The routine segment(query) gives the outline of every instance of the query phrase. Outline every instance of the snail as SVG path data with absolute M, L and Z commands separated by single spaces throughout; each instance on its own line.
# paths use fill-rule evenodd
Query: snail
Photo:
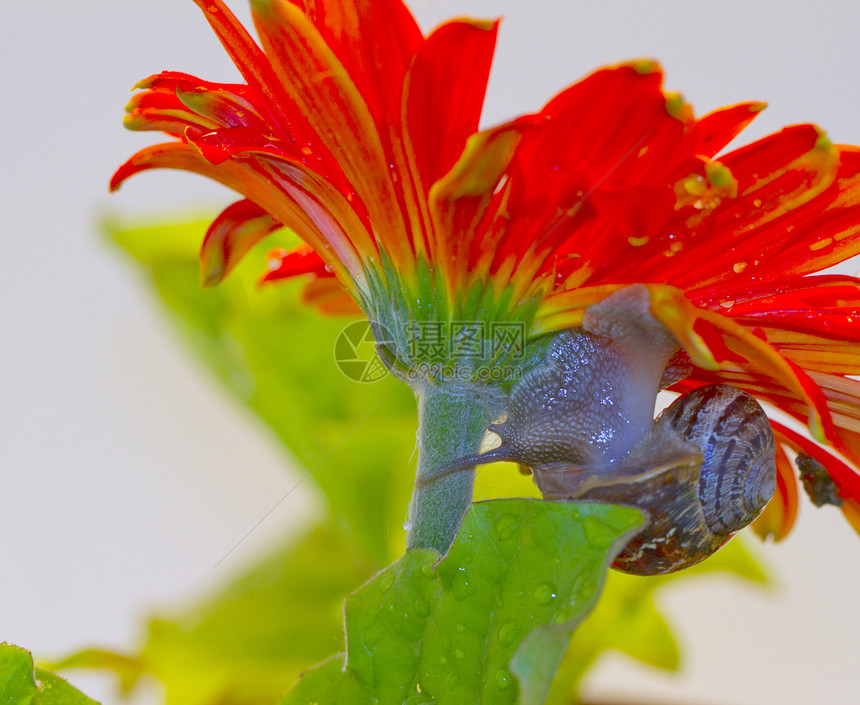
M 654 408 L 657 392 L 690 373 L 678 362 L 679 342 L 651 315 L 647 288 L 631 285 L 586 310 L 582 327 L 564 331 L 548 346 L 541 363 L 527 370 L 511 390 L 506 420 L 487 427 L 501 438 L 501 445 L 489 451 L 456 460 L 439 469 L 437 476 L 498 460 L 515 461 L 530 468 L 544 499 L 605 501 L 645 509 L 649 522 L 617 557 L 614 567 L 640 576 L 671 572 L 704 560 L 759 514 L 776 490 L 775 444 L 769 420 L 753 396 L 726 384 L 703 386 L 675 400 L 655 421 Z

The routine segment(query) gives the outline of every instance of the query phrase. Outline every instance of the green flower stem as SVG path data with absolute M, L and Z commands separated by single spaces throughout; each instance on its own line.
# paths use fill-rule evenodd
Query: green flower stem
M 479 450 L 486 422 L 482 407 L 477 397 L 441 386 L 428 384 L 417 389 L 419 412 L 419 450 L 416 482 L 409 508 L 409 527 L 407 535 L 407 549 L 429 548 L 445 554 L 453 542 L 461 522 L 471 503 L 475 469 L 463 470 L 433 478 L 440 467 L 449 462 Z

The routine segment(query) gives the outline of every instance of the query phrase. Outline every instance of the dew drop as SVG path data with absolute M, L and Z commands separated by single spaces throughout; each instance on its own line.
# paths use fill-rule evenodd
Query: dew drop
M 555 586 L 548 582 L 543 582 L 535 590 L 533 597 L 538 604 L 546 605 L 552 602 L 557 596 L 556 590 Z
M 463 600 L 467 598 L 471 595 L 473 588 L 468 575 L 464 569 L 460 569 L 464 572 L 458 572 L 454 577 L 452 583 L 452 591 L 456 600 Z
M 416 601 L 415 606 L 415 611 L 418 616 L 423 617 L 427 617 L 429 614 L 429 603 L 427 599 L 423 597 L 419 597 Z
M 460 623 L 458 623 L 455 627 L 456 631 L 462 633 L 466 632 L 466 628 L 464 624 Z
M 638 237 L 634 237 L 630 236 L 632 237 L 628 237 L 628 242 L 631 246 L 636 247 L 644 246 L 648 242 L 650 238 L 649 236 Z
M 515 515 L 510 513 L 505 513 L 496 522 L 495 527 L 499 540 L 507 541 L 514 537 L 519 528 L 519 521 Z
M 760 207 L 762 204 L 762 203 L 761 199 L 754 199 L 753 204 L 756 208 Z
M 495 682 L 497 686 L 500 690 L 504 690 L 508 688 L 511 684 L 512 676 L 510 672 L 505 669 L 500 669 L 495 676 Z
M 455 649 L 453 653 L 456 659 L 463 659 L 465 655 L 464 651 L 462 649 L 458 648 L 456 649 Z
M 365 629 L 363 635 L 363 639 L 364 643 L 372 647 L 381 642 L 385 638 L 387 631 L 384 625 L 380 621 L 375 621 L 372 625 Z
M 390 589 L 393 584 L 394 580 L 394 574 L 389 572 L 382 576 L 381 577 L 378 582 L 379 588 L 382 593 L 386 593 Z
M 509 621 L 502 626 L 499 632 L 498 639 L 503 646 L 512 646 L 516 641 L 519 635 L 519 628 L 515 622 Z
M 747 267 L 749 263 L 742 261 L 741 262 L 737 262 L 733 264 L 733 269 L 736 274 L 741 274 Z
M 610 528 L 602 521 L 597 517 L 592 515 L 586 517 L 583 522 L 583 528 L 584 536 L 588 544 L 597 551 L 604 551 L 612 544 L 615 538 Z
M 812 251 L 816 251 L 827 247 L 832 244 L 834 238 L 828 237 L 820 240 L 809 245 L 809 249 Z

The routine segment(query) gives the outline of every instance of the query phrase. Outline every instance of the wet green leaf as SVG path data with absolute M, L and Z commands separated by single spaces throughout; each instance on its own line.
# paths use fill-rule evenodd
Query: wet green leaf
M 330 660 L 305 675 L 282 705 L 348 703 L 461 705 L 467 703 L 538 705 L 543 702 L 571 632 L 593 606 L 609 564 L 625 540 L 641 522 L 641 515 L 632 509 L 595 504 L 560 503 L 521 499 L 484 502 L 472 506 L 450 551 L 442 560 L 431 550 L 412 550 L 346 601 L 346 656 Z
M 98 705 L 95 701 L 84 695 L 60 677 L 40 668 L 35 668 L 31 654 L 23 649 L 7 644 L 0 644 L 0 704 L 5 705 Z

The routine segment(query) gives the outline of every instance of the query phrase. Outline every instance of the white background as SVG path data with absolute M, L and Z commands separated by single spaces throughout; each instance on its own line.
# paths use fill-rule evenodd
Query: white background
M 232 80 L 237 76 L 191 0 L 91 0 L 73 3 L 45 0 L 41 3 L 5 2 L 2 7 L 0 146 L 0 246 L 0 637 L 50 657 L 90 643 L 130 648 L 139 636 L 142 617 L 159 607 L 175 605 L 246 564 L 320 504 L 307 486 L 299 489 L 216 571 L 211 568 L 296 481 L 275 442 L 217 388 L 174 339 L 131 267 L 100 239 L 94 224 L 104 212 L 161 213 L 170 208 L 227 204 L 231 194 L 196 176 L 164 172 L 135 178 L 116 196 L 107 196 L 107 181 L 114 168 L 153 137 L 125 132 L 119 124 L 131 84 L 161 69 L 181 70 L 213 80 Z M 745 134 L 747 141 L 795 122 L 816 121 L 835 142 L 860 143 L 857 34 L 860 6 L 847 2 L 700 2 L 533 0 L 415 0 L 412 5 L 425 29 L 452 15 L 505 16 L 485 116 L 487 125 L 538 107 L 555 92 L 602 64 L 647 55 L 663 61 L 669 90 L 681 90 L 701 114 L 718 106 L 749 99 L 769 100 L 770 107 Z M 780 583 L 771 593 L 717 579 L 675 588 L 663 603 L 686 647 L 686 669 L 681 677 L 668 677 L 617 657 L 608 659 L 592 674 L 587 692 L 594 698 L 638 694 L 654 702 L 724 705 L 842 703 L 856 702 L 857 641 L 860 636 L 860 542 L 835 511 L 803 505 L 800 523 L 786 543 L 760 549 Z M 99 679 L 72 677 L 96 697 L 115 699 Z

